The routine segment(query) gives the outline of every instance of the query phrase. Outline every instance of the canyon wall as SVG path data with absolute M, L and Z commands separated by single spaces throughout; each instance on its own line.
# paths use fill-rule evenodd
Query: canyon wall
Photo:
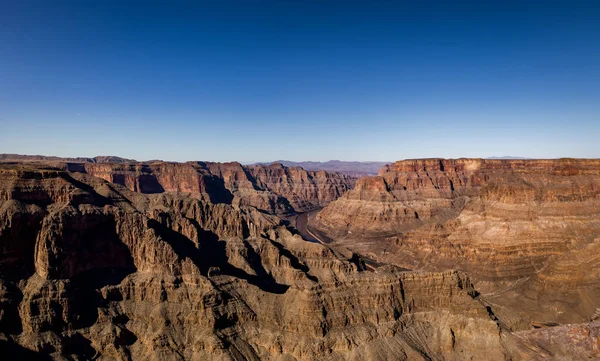
M 306 171 L 299 167 L 289 168 L 279 164 L 244 166 L 237 162 L 227 163 L 193 162 L 180 163 L 155 162 L 148 164 L 144 163 L 106 164 L 93 163 L 69 164 L 68 169 L 75 171 L 82 171 L 113 183 L 121 184 L 133 191 L 144 193 L 185 192 L 196 198 L 206 198 L 215 203 L 227 203 L 254 207 L 271 214 L 283 215 L 310 210 L 324 205 L 334 200 L 354 186 L 355 178 L 344 175 L 322 171 Z
M 494 360 L 527 359 L 556 355 L 534 349 L 536 344 L 513 337 L 464 274 L 456 271 L 428 272 L 404 272 L 390 265 L 371 272 L 354 253 L 305 241 L 275 217 L 249 206 L 221 203 L 187 192 L 140 193 L 82 172 L 68 172 L 60 169 L 13 164 L 0 166 L 0 350 L 29 359 L 181 360 L 461 360 L 466 358 Z M 154 167 L 152 174 L 168 179 L 167 172 Z M 260 168 L 250 175 L 265 180 Z M 277 178 L 290 171 L 274 168 Z M 235 185 L 237 174 L 223 183 Z
M 497 313 L 506 314 L 505 321 L 514 329 L 527 329 L 531 322 L 571 323 L 588 321 L 598 305 L 595 301 L 600 298 L 600 271 L 595 261 L 600 255 L 600 160 L 573 159 L 541 160 L 426 159 L 401 161 L 382 167 L 378 176 L 359 179 L 355 188 L 323 209 L 317 216 L 312 226 L 336 239 L 338 243 L 382 262 L 388 262 L 409 269 L 433 270 L 456 269 L 468 272 L 477 287 L 489 301 L 495 304 Z

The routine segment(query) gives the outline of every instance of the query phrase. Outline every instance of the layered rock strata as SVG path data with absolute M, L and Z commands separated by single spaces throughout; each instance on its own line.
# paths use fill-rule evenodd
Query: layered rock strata
M 299 167 L 289 168 L 279 164 L 244 166 L 238 163 L 221 163 L 199 162 L 175 163 L 155 162 L 150 164 L 142 163 L 110 164 L 87 163 L 83 164 L 68 164 L 69 169 L 73 171 L 83 171 L 111 182 L 123 185 L 131 190 L 144 193 L 185 192 L 196 198 L 208 197 L 212 203 L 228 203 L 252 206 L 268 213 L 281 215 L 310 210 L 335 200 L 353 186 L 355 179 L 344 175 L 322 171 L 306 171 Z
M 191 192 L 140 193 L 85 173 L 12 164 L 0 166 L 0 350 L 29 359 L 174 360 L 461 360 L 466 358 L 496 360 L 532 358 L 531 344 L 514 338 L 493 313 L 492 307 L 481 300 L 466 274 L 454 271 L 434 272 L 402 272 L 389 266 L 372 273 L 355 254 L 304 241 L 277 218 L 246 205 L 213 203 L 209 199 L 192 196 Z
M 406 268 L 428 270 L 457 269 L 469 272 L 478 289 L 496 306 L 497 313 L 506 314 L 505 321 L 516 329 L 528 328 L 531 322 L 585 322 L 599 305 L 594 300 L 600 299 L 600 272 L 595 262 L 600 255 L 600 160 L 572 159 L 543 160 L 425 159 L 400 161 L 382 168 L 378 176 L 359 179 L 355 188 L 322 210 L 312 225 L 344 245 L 381 261 L 393 263 Z

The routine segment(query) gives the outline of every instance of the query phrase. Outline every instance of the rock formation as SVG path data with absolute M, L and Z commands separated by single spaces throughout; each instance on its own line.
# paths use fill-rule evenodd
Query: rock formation
M 324 162 L 307 161 L 303 162 L 297 162 L 281 160 L 270 163 L 257 163 L 268 165 L 268 164 L 277 163 L 290 167 L 300 167 L 307 170 L 312 171 L 322 170 L 330 172 L 334 172 L 349 175 L 357 178 L 365 176 L 376 175 L 381 167 L 387 164 L 388 162 L 351 161 L 346 161 L 332 160 Z
M 27 162 L 64 169 L 70 172 L 82 172 L 122 185 L 135 192 L 148 193 L 179 192 L 187 193 L 196 198 L 207 198 L 213 203 L 225 203 L 252 206 L 270 214 L 285 215 L 312 210 L 323 206 L 336 199 L 354 186 L 357 177 L 319 170 L 307 171 L 300 167 L 286 167 L 280 164 L 243 166 L 239 163 L 191 162 L 179 163 L 158 161 L 138 162 L 134 160 L 111 156 L 99 156 L 92 158 L 65 158 L 35 155 L 0 154 L 0 163 L 10 163 L 17 164 Z
M 0 350 L 25 359 L 173 360 L 457 360 L 466 358 L 498 360 L 531 358 L 533 343 L 519 339 L 510 334 L 475 290 L 466 274 L 455 271 L 431 272 L 405 272 L 391 266 L 372 272 L 356 254 L 305 241 L 278 218 L 242 204 L 213 203 L 207 197 L 195 197 L 193 192 L 140 193 L 83 172 L 69 172 L 62 169 L 28 164 L 5 164 L 0 166 Z M 268 176 L 311 179 L 304 172 L 278 167 L 248 169 L 248 175 L 240 181 L 241 173 L 229 172 L 227 177 L 210 168 L 210 174 L 225 180 L 223 184 L 243 186 L 246 179 L 261 179 L 260 185 L 284 192 L 286 188 L 271 188 Z M 168 188 L 169 165 L 149 166 L 160 185 Z M 135 188 L 135 183 L 124 183 Z
M 382 262 L 394 264 L 408 269 L 429 271 L 456 269 L 468 272 L 476 287 L 494 307 L 495 312 L 507 326 L 515 330 L 527 329 L 533 323 L 586 323 L 594 313 L 600 298 L 600 269 L 596 262 L 600 254 L 600 160 L 572 159 L 543 160 L 425 159 L 400 161 L 382 168 L 378 176 L 359 179 L 354 189 L 326 207 L 318 214 L 312 226 L 336 240 L 338 244 Z
M 322 171 L 306 171 L 300 167 L 291 168 L 285 167 L 280 164 L 245 166 L 235 162 L 229 163 L 193 162 L 179 163 L 154 162 L 149 164 L 143 163 L 109 164 L 88 163 L 82 164 L 68 164 L 69 169 L 74 171 L 78 170 L 124 186 L 131 190 L 144 193 L 185 192 L 196 198 L 208 197 L 212 203 L 230 203 L 255 207 L 268 213 L 281 215 L 310 210 L 335 200 L 353 186 L 355 179 L 344 175 Z
M 335 247 L 306 241 L 276 215 L 282 208 L 261 206 L 257 193 L 284 199 L 292 210 L 308 209 L 341 196 L 349 178 L 277 165 L 244 167 L 236 163 L 60 163 L 12 162 L 0 164 L 0 354 L 27 360 L 95 359 L 100 360 L 533 360 L 599 358 L 597 309 L 598 251 L 597 233 L 598 169 L 596 162 L 579 160 L 540 161 L 428 160 L 396 163 L 382 169 L 380 176 L 358 180 L 357 186 L 319 213 L 313 225 L 336 238 Z M 379 261 L 376 269 L 361 254 Z

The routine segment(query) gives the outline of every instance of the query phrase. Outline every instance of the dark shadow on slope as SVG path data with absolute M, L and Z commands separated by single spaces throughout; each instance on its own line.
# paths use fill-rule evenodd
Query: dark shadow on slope
M 77 204 L 90 204 L 102 207 L 106 205 L 113 205 L 111 200 L 97 193 L 95 189 L 91 186 L 74 178 L 68 173 L 62 173 L 61 178 L 70 183 L 77 188 L 85 191 L 88 194 L 79 194 L 76 198 L 74 197 L 73 201 Z
M 256 179 L 245 167 L 242 167 L 243 170 L 247 178 L 251 183 L 253 187 L 254 190 L 263 190 L 259 187 L 258 187 Z
M 73 355 L 77 355 L 77 359 L 81 359 L 90 360 L 95 356 L 96 350 L 92 346 L 91 341 L 79 333 L 75 333 L 71 335 L 64 337 L 62 341 L 63 345 L 62 354 L 66 356 Z
M 23 298 L 22 292 L 16 285 L 11 282 L 2 281 L 1 285 L 4 291 L 0 296 L 0 309 L 2 313 L 2 317 L 0 317 L 0 333 L 13 334 L 20 334 L 22 331 L 22 323 L 19 311 L 19 305 Z
M 213 267 L 217 267 L 221 274 L 236 277 L 245 280 L 266 292 L 281 294 L 286 292 L 290 286 L 279 284 L 269 275 L 265 272 L 261 276 L 249 274 L 242 270 L 230 264 L 225 250 L 226 242 L 218 240 L 218 236 L 211 232 L 203 229 L 203 234 L 206 238 L 200 239 L 200 248 L 197 248 L 195 244 L 190 239 L 155 220 L 149 220 L 148 224 L 150 228 L 154 229 L 173 249 L 181 258 L 189 258 L 200 270 L 201 274 L 208 276 L 209 269 Z
M 221 268 L 221 273 L 227 275 L 233 276 L 245 280 L 249 283 L 254 285 L 258 287 L 262 290 L 266 292 L 277 294 L 283 294 L 289 289 L 290 285 L 279 284 L 273 279 L 271 275 L 264 277 L 249 274 L 242 270 L 230 264 L 228 264 Z
M 256 272 L 257 276 L 262 277 L 271 277 L 264 268 L 262 264 L 261 259 L 254 249 L 248 242 L 244 240 L 243 243 L 246 249 L 247 255 L 247 260 L 251 267 Z
M 7 341 L 0 340 L 0 354 L 4 360 L 12 360 L 35 361 L 50 361 L 53 359 L 48 355 L 31 350 L 23 347 L 15 343 Z
M 216 204 L 220 203 L 231 204 L 234 197 L 230 190 L 225 187 L 224 180 L 221 178 L 213 175 L 208 176 L 204 176 L 206 185 L 206 191 L 212 204 Z
M 297 213 L 297 212 L 290 202 L 287 198 L 272 192 L 277 195 L 277 203 L 282 205 L 281 206 L 285 209 L 285 214 L 283 215 L 291 215 Z
M 152 194 L 161 193 L 165 192 L 165 190 L 158 180 L 154 174 L 140 174 L 137 179 L 139 186 L 139 192 L 146 194 Z M 126 185 L 125 184 L 124 180 L 122 185 Z
M 79 215 L 78 222 L 70 222 L 68 227 L 64 228 L 59 244 L 63 247 L 64 258 L 56 261 L 62 268 L 52 267 L 57 270 L 52 276 L 58 278 L 70 278 L 71 280 L 66 286 L 66 300 L 69 310 L 68 327 L 74 329 L 88 327 L 96 323 L 98 316 L 98 308 L 107 306 L 108 301 L 103 298 L 98 290 L 106 286 L 117 285 L 129 274 L 136 272 L 134 261 L 129 249 L 121 240 L 115 230 L 117 226 L 114 219 L 100 214 Z M 66 325 L 59 323 L 51 325 L 53 330 L 59 330 Z M 83 229 L 79 224 L 84 224 Z
M 42 222 L 46 213 L 40 210 L 39 212 L 25 213 L 27 212 L 17 212 L 10 218 L 9 227 L 3 229 L 0 233 L 0 244 L 2 248 L 0 252 L 0 277 L 4 279 L 15 281 L 28 278 L 35 272 L 34 259 L 36 239 L 42 226 Z
M 352 253 L 352 255 L 350 259 L 349 258 L 349 262 L 355 264 L 355 267 L 356 265 L 358 271 L 363 271 L 367 270 L 367 267 L 364 259 L 356 253 Z
M 292 267 L 303 272 L 307 278 L 314 282 L 318 282 L 318 278 L 308 273 L 310 269 L 308 266 L 300 262 L 300 260 L 281 244 L 275 241 L 269 240 L 273 246 L 274 246 L 278 249 L 280 254 L 284 256 L 290 260 Z
M 271 293 L 285 293 L 289 286 L 276 283 L 271 274 L 266 271 L 262 264 L 261 257 L 247 241 L 243 241 L 245 247 L 247 252 L 247 260 L 251 267 L 256 273 L 256 275 L 247 275 L 252 278 L 254 277 L 264 283 L 264 286 L 272 289 Z M 236 273 L 242 270 L 236 269 Z
M 134 261 L 129 249 L 116 232 L 117 226 L 115 220 L 110 216 L 102 214 L 82 214 L 77 216 L 76 220 L 65 225 L 58 244 L 64 249 L 64 264 L 57 264 L 52 266 L 58 269 L 56 276 L 60 278 L 82 278 L 99 288 L 105 285 L 116 284 L 127 274 L 135 271 Z

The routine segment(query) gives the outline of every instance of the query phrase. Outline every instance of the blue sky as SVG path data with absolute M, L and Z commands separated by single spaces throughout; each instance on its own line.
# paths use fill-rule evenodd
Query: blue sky
M 482 157 L 507 155 L 546 158 L 561 157 L 600 157 L 600 3 L 596 1 L 472 1 L 241 1 L 197 2 L 47 1 L 0 1 L 0 152 L 68 156 L 116 155 L 138 159 L 241 161 L 298 160 L 390 160 L 427 157 Z

